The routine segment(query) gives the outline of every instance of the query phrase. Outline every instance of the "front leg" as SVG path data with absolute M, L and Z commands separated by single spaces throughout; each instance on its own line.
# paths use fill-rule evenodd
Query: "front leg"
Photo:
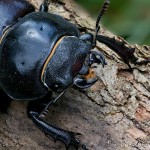
M 126 42 L 125 41 L 121 41 L 121 42 L 115 40 L 115 38 L 111 38 L 103 35 L 97 35 L 97 40 L 102 43 L 109 47 L 111 49 L 115 52 L 121 57 L 124 62 L 124 64 L 125 62 L 132 71 L 131 65 L 128 63 L 131 62 L 135 64 L 137 63 L 137 58 L 134 54 L 135 48 L 133 48 L 126 46 Z
M 44 0 L 42 4 L 40 6 L 39 10 L 42 12 L 48 12 L 49 3 L 51 3 L 49 1 L 51 0 Z
M 9 106 L 12 100 L 9 96 L 8 98 L 8 96 L 1 88 L 0 91 L 0 112 L 5 113 L 7 113 L 7 109 Z
M 49 104 L 48 95 L 40 100 L 34 101 L 30 101 L 28 105 L 27 112 L 29 118 L 33 120 L 33 121 L 37 126 L 38 127 L 47 135 L 49 135 L 53 137 L 55 141 L 58 140 L 62 141 L 65 145 L 66 146 L 66 150 L 68 150 L 70 146 L 73 146 L 78 150 L 79 146 L 80 146 L 85 150 L 87 150 L 86 146 L 82 144 L 81 144 L 79 140 L 75 138 L 76 133 L 64 130 L 60 128 L 58 128 L 54 126 L 43 121 L 42 117 L 39 116 L 41 116 L 41 112 L 45 109 L 46 105 Z M 54 104 L 52 103 L 51 103 L 52 105 Z

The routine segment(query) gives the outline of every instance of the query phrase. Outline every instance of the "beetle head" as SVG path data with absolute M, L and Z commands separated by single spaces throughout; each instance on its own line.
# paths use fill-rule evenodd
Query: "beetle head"
M 48 62 L 43 74 L 42 81 L 49 89 L 55 92 L 61 92 L 73 84 L 74 80 L 74 78 L 78 73 L 81 69 L 85 60 L 85 59 L 89 52 L 91 48 L 91 44 L 76 37 L 72 36 L 66 36 L 62 38 L 61 39 L 61 40 L 56 43 L 51 53 L 53 55 L 52 56 Z
M 97 35 L 100 28 L 99 23 L 100 21 L 102 16 L 107 9 L 109 4 L 109 0 L 105 0 L 105 1 L 101 10 L 97 18 L 95 31 L 96 30 L 94 37 L 92 35 L 90 39 L 94 39 L 92 41 L 88 40 L 90 41 L 83 39 L 86 37 L 80 37 L 80 38 L 73 36 L 65 36 L 59 39 L 56 43 L 52 50 L 50 55 L 47 60 L 42 71 L 42 74 L 41 79 L 44 85 L 49 89 L 55 92 L 61 92 L 63 91 L 73 84 L 74 80 L 74 78 L 79 72 L 81 70 L 86 58 L 87 57 L 90 50 L 96 46 Z

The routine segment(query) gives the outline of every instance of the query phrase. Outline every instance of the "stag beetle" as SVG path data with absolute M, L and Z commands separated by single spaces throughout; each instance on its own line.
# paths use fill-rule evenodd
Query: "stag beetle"
M 0 79 L 1 95 L 3 95 L 3 103 L 9 104 L 10 99 L 21 100 L 30 100 L 27 109 L 27 115 L 44 133 L 50 135 L 56 140 L 60 140 L 65 144 L 67 150 L 72 144 L 77 150 L 80 145 L 83 149 L 87 149 L 85 145 L 80 143 L 73 133 L 53 126 L 43 121 L 42 117 L 47 114 L 49 106 L 55 103 L 65 92 L 70 87 L 75 87 L 81 89 L 87 88 L 93 85 L 97 81 L 97 77 L 92 74 L 91 68 L 94 63 L 101 64 L 103 67 L 107 64 L 102 53 L 93 50 L 96 46 L 96 41 L 99 41 L 105 44 L 119 54 L 129 66 L 128 60 L 133 58 L 133 49 L 126 48 L 123 44 L 117 43 L 115 40 L 102 35 L 98 35 L 100 28 L 99 23 L 103 14 L 107 9 L 109 4 L 109 0 L 105 0 L 96 22 L 95 34 L 87 33 L 81 34 L 78 28 L 73 24 L 58 15 L 49 13 L 48 11 L 48 7 L 50 3 L 48 0 L 44 0 L 39 9 L 39 11 L 36 11 L 33 5 L 27 1 L 23 0 L 0 0 L 0 74 Z M 59 93 L 57 97 L 54 97 L 52 93 Z M 51 95 L 51 100 L 47 99 L 47 95 Z M 0 106 L 4 108 L 4 105 Z

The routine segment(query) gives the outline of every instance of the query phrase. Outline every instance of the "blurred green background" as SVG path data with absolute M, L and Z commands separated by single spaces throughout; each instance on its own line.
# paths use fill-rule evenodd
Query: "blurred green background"
M 142 44 L 150 45 L 150 0 L 110 0 L 110 4 L 108 10 L 102 20 L 102 24 L 108 29 L 114 33 L 123 37 L 129 42 L 144 45 Z M 88 11 L 89 11 L 92 16 L 96 18 L 99 11 L 104 1 L 105 0 L 74 0 L 77 2 L 81 5 Z

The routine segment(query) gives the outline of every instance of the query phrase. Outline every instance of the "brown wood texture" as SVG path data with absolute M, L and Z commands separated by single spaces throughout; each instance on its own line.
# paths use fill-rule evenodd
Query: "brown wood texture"
M 123 63 L 120 57 L 106 46 L 100 43 L 97 43 L 98 48 L 105 54 L 108 65 L 104 68 L 99 65 L 95 71 L 99 79 L 97 83 L 86 91 L 84 94 L 74 89 L 69 89 L 66 94 L 62 97 L 57 106 L 53 107 L 47 117 L 47 121 L 52 123 L 57 126 L 71 131 L 78 132 L 83 135 L 79 137 L 83 143 L 86 144 L 89 150 L 150 150 L 150 64 L 142 65 L 138 65 L 130 64 L 134 68 L 132 73 L 130 72 L 127 65 Z M 9 109 L 7 114 L 0 114 L 0 150 L 64 150 L 65 146 L 60 142 L 58 141 L 54 143 L 53 139 L 47 137 L 27 118 L 26 111 L 27 102 L 13 101 Z M 95 20 L 93 19 L 76 4 L 70 0 L 63 0 L 52 2 L 50 6 L 50 12 L 57 14 L 62 16 L 79 27 L 85 27 L 90 32 L 94 32 Z M 148 46 L 131 45 L 127 43 L 126 45 L 130 47 L 135 47 L 135 54 L 138 58 L 139 62 L 146 59 L 150 59 L 150 47 Z M 122 41 L 123 39 L 113 34 L 103 27 L 101 29 L 101 33 L 110 37 L 114 37 L 118 41 Z M 42 0 L 31 0 L 38 8 Z

